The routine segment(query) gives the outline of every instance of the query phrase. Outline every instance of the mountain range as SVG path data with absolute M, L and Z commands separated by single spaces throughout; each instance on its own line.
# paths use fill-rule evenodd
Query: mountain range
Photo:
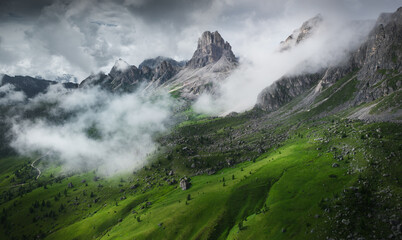
M 401 56 L 400 50 L 401 44 L 399 40 L 401 36 L 401 9 L 398 9 L 394 14 L 381 14 L 367 39 L 359 48 L 350 53 L 346 64 L 342 63 L 337 66 L 331 66 L 325 69 L 321 69 L 315 73 L 303 74 L 295 76 L 284 76 L 259 94 L 256 106 L 266 111 L 274 111 L 298 96 L 308 91 L 308 95 L 294 109 L 295 111 L 308 110 L 323 90 L 333 85 L 340 79 L 353 72 L 353 77 L 357 82 L 353 84 L 356 90 L 353 97 L 343 104 L 343 108 L 354 106 L 390 95 L 400 88 Z M 229 43 L 223 39 L 217 31 L 213 32 L 205 31 L 199 39 L 197 47 L 191 60 L 178 62 L 173 59 L 159 56 L 153 59 L 146 59 L 137 67 L 119 59 L 108 74 L 100 73 L 87 77 L 78 85 L 73 83 L 63 84 L 69 88 L 81 88 L 93 85 L 98 85 L 113 92 L 135 91 L 140 85 L 146 90 L 150 91 L 162 88 L 176 95 L 188 99 L 195 99 L 204 92 L 215 93 L 219 90 L 217 85 L 225 80 L 239 64 L 239 60 L 235 56 Z M 305 22 L 279 45 L 281 52 L 294 48 L 314 34 L 323 21 L 323 17 L 319 14 Z M 19 76 L 13 77 L 5 76 L 2 84 L 10 83 L 16 86 L 17 90 L 23 90 L 30 98 L 38 93 L 46 91 L 46 87 L 54 82 Z M 374 104 L 357 113 L 353 116 L 363 118 L 371 118 L 367 113 Z

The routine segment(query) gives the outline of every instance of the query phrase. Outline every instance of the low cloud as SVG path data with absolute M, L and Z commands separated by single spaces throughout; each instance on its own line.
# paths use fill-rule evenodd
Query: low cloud
M 15 104 L 20 103 L 26 100 L 26 97 L 24 93 L 19 91 L 15 91 L 15 87 L 14 86 L 10 84 L 6 84 L 2 86 L 2 76 L 0 76 L 0 106 L 3 105 L 8 106 L 6 105 L 11 105 Z
M 156 134 L 161 134 L 167 130 L 171 109 L 173 103 L 168 95 L 162 94 L 151 97 L 135 93 L 129 94 L 115 95 L 97 88 L 81 89 L 74 91 L 67 91 L 61 85 L 51 86 L 48 92 L 35 98 L 25 107 L 25 111 L 48 105 L 52 106 L 47 112 L 49 116 L 27 120 L 19 117 L 14 117 L 10 120 L 13 126 L 12 131 L 14 138 L 11 145 L 21 154 L 30 156 L 34 153 L 49 154 L 50 159 L 61 161 L 65 171 L 98 169 L 102 173 L 108 175 L 118 172 L 130 170 L 143 166 L 149 155 L 157 149 L 157 145 L 154 139 Z

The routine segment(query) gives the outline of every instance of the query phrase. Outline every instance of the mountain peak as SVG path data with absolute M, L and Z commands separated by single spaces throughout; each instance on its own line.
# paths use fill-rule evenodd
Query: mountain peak
M 114 77 L 115 77 L 123 73 L 124 73 L 132 67 L 136 68 L 134 67 L 136 66 L 130 66 L 127 62 L 120 58 L 117 60 L 116 61 L 109 74 L 110 75 Z
M 192 59 L 186 65 L 193 68 L 198 68 L 203 67 L 208 64 L 217 62 L 222 56 L 226 57 L 230 62 L 237 62 L 237 60 L 231 49 L 231 45 L 222 38 L 218 31 L 213 32 L 205 31 L 198 40 L 198 44 L 197 49 L 194 53 Z
M 115 63 L 112 69 L 112 71 L 118 71 L 123 72 L 129 68 L 130 68 L 130 65 L 125 61 L 120 58 L 119 58 Z
M 293 32 L 286 40 L 281 42 L 280 45 L 280 51 L 284 51 L 289 49 L 295 46 L 306 39 L 312 35 L 321 24 L 323 22 L 323 18 L 321 14 L 317 14 L 317 15 L 312 18 L 311 18 L 304 22 L 300 28 L 293 31 Z
M 231 50 L 231 47 L 229 43 L 224 40 L 221 36 L 218 31 L 212 32 L 212 33 L 209 31 L 205 31 L 201 36 L 198 41 L 198 49 L 204 49 L 209 45 L 213 44 L 223 49 L 227 50 Z

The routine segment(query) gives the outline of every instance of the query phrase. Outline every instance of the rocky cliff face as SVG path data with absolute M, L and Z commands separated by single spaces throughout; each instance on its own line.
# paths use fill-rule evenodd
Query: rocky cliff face
M 360 68 L 357 77 L 359 81 L 359 91 L 354 100 L 354 104 L 358 104 L 364 102 L 371 101 L 383 96 L 388 95 L 400 89 L 402 83 L 402 79 L 401 75 L 402 71 L 402 7 L 392 14 L 382 14 L 377 21 L 376 25 L 370 34 L 368 40 L 352 55 L 353 64 Z
M 321 24 L 323 20 L 322 16 L 319 14 L 314 17 L 304 22 L 300 28 L 295 30 L 294 31 L 286 40 L 281 42 L 280 45 L 280 51 L 284 51 L 296 46 L 298 44 L 311 36 L 318 28 Z
M 231 47 L 229 43 L 225 41 L 217 31 L 213 32 L 205 31 L 199 39 L 197 48 L 193 55 L 193 56 L 189 62 L 187 62 L 186 66 L 192 68 L 201 68 L 209 64 L 218 62 L 222 57 L 226 58 L 230 62 L 237 62 L 237 60 L 231 49 Z
M 357 91 L 353 99 L 350 104 L 354 106 L 358 104 L 375 100 L 399 90 L 402 84 L 402 76 L 401 78 L 402 69 L 402 8 L 400 8 L 394 13 L 387 13 L 381 14 L 372 30 L 368 36 L 367 40 L 355 51 L 351 53 L 348 61 L 346 65 L 332 67 L 326 70 L 326 73 L 319 83 L 319 90 L 322 90 L 334 84 L 339 79 L 352 71 L 357 70 L 357 74 L 356 79 L 358 80 Z
M 147 67 L 151 69 L 155 69 L 156 68 L 164 61 L 165 61 L 172 65 L 172 66 L 180 68 L 180 67 L 184 67 L 186 65 L 186 61 L 179 61 L 179 62 L 173 59 L 167 57 L 159 56 L 155 58 L 146 59 L 137 67 L 140 68 L 140 69 L 146 66 Z
M 365 42 L 355 51 L 350 53 L 350 57 L 346 64 L 331 67 L 324 69 L 321 73 L 288 77 L 284 77 L 262 91 L 258 97 L 257 106 L 262 109 L 268 111 L 273 111 L 278 109 L 289 101 L 310 89 L 314 89 L 310 97 L 315 98 L 323 91 L 334 84 L 340 79 L 350 73 L 356 71 L 357 87 L 356 85 L 357 92 L 353 93 L 353 97 L 348 103 L 349 106 L 354 106 L 366 102 L 372 101 L 390 94 L 396 91 L 400 91 L 402 84 L 402 79 L 401 75 L 402 69 L 402 8 L 399 8 L 394 14 L 382 14 Z
M 314 74 L 308 74 L 297 76 L 287 76 L 283 77 L 274 83 L 270 86 L 266 88 L 259 94 L 257 106 L 266 111 L 274 111 L 278 109 L 293 99 L 306 91 L 316 85 L 323 75 L 322 73 L 318 73 Z
M 142 82 L 147 80 L 142 71 L 135 66 L 131 66 L 127 63 L 121 59 L 118 59 L 109 74 L 112 80 L 111 83 L 113 91 L 114 90 L 120 89 L 129 90 L 133 89 Z
M 167 61 L 162 61 L 155 69 L 155 73 L 152 79 L 154 81 L 158 81 L 158 84 L 156 85 L 159 85 L 165 82 L 174 76 L 180 69 L 181 68 L 176 65 L 173 65 L 171 62 Z
M 238 60 L 232 52 L 230 44 L 223 39 L 217 31 L 212 33 L 206 30 L 199 39 L 197 48 L 192 57 L 187 63 L 185 67 L 165 83 L 161 86 L 168 89 L 172 92 L 177 92 L 181 96 L 188 99 L 192 99 L 196 98 L 202 93 L 207 92 L 212 94 L 216 93 L 217 88 L 217 84 L 227 78 L 230 74 L 238 65 Z

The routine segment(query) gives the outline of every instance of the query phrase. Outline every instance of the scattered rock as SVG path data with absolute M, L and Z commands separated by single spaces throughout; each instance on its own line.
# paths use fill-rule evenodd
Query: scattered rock
M 190 186 L 191 185 L 189 181 L 190 181 L 190 178 L 185 177 L 181 179 L 180 182 L 180 186 L 182 190 L 187 190 Z
M 129 188 L 131 189 L 135 189 L 140 186 L 138 185 L 140 184 L 137 184 L 133 185 Z
M 350 220 L 346 219 L 342 219 L 341 222 L 346 225 L 349 225 L 350 224 Z

